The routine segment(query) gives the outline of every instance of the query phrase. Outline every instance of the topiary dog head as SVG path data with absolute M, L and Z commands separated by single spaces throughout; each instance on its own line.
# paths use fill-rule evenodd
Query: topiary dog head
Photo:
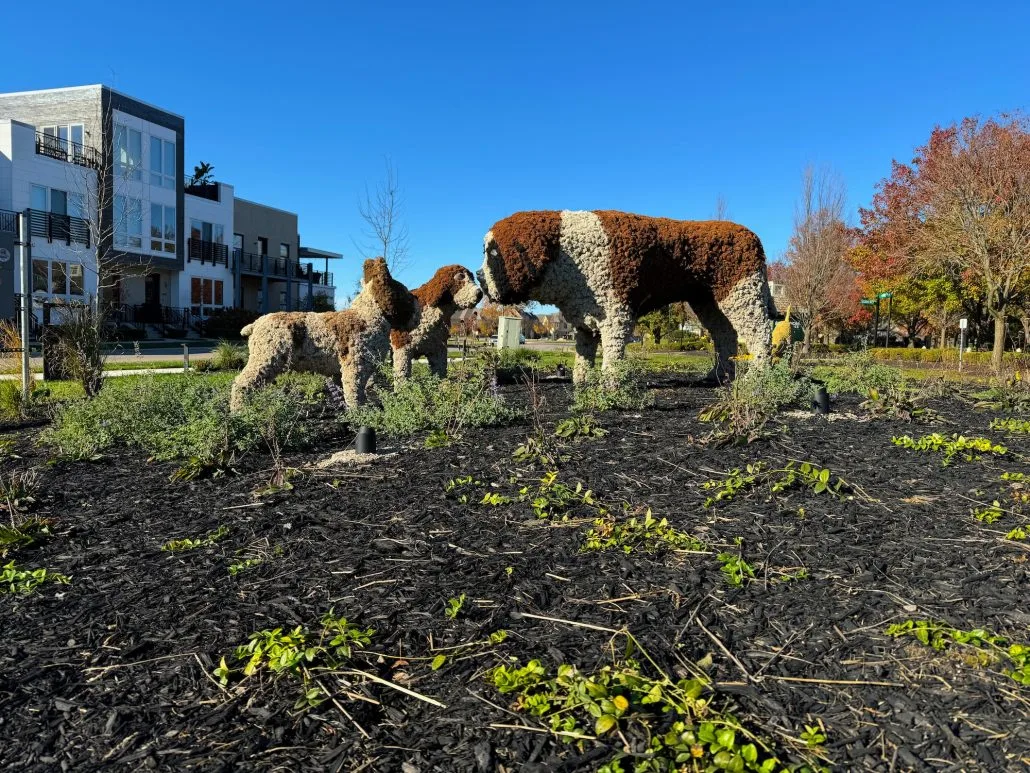
M 539 282 L 545 268 L 558 257 L 560 249 L 561 213 L 557 211 L 529 211 L 517 213 L 496 223 L 484 238 L 484 263 L 477 275 L 489 299 L 494 302 L 504 304 L 518 304 L 531 300 L 530 292 Z
M 445 310 L 467 309 L 475 307 L 483 297 L 483 293 L 477 285 L 471 271 L 459 265 L 449 265 L 439 269 L 430 280 L 412 292 L 423 306 L 432 306 Z
M 400 330 L 412 330 L 417 323 L 417 304 L 414 297 L 403 284 L 392 278 L 384 257 L 365 260 L 363 267 L 362 294 L 370 297 L 389 323 L 392 328 Z

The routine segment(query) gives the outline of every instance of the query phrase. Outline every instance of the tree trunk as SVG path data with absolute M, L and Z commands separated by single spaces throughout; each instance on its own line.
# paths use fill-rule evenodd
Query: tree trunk
M 941 327 L 939 343 L 937 348 L 944 349 L 946 345 L 946 335 L 947 325 L 945 322 Z
M 661 343 L 662 335 L 662 331 L 659 327 L 652 330 L 652 334 L 654 342 L 656 349 Z
M 811 354 L 811 341 L 814 324 L 805 325 L 803 332 L 804 332 L 802 353 L 807 356 Z
M 996 375 L 1000 375 L 1002 370 L 1003 357 L 1006 334 L 1006 313 L 1002 310 L 993 313 L 994 319 L 994 340 L 992 352 L 992 369 Z
M 1026 351 L 1030 346 L 1030 316 L 1025 315 L 1021 317 L 1021 323 L 1023 327 L 1023 337 L 1022 348 Z

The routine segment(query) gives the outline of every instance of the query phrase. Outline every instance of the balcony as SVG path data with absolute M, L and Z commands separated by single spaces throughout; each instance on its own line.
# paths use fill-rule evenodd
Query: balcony
M 220 202 L 219 185 L 217 182 L 205 183 L 192 183 L 193 178 L 187 175 L 184 179 L 184 189 L 185 193 L 201 198 L 207 199 L 216 202 Z
M 86 220 L 77 217 L 55 213 L 34 210 L 29 210 L 29 231 L 31 236 L 45 238 L 49 242 L 59 241 L 70 245 L 74 243 L 83 245 L 88 248 L 91 242 L 89 224 Z
M 334 287 L 333 280 L 333 274 L 330 272 L 322 272 L 312 271 L 312 284 L 325 287 Z
M 189 238 L 187 242 L 187 262 L 209 263 L 213 265 L 219 264 L 229 266 L 227 245 L 199 239 Z
M 332 286 L 332 274 L 325 272 L 315 272 L 311 263 L 302 263 L 296 259 L 286 258 L 275 258 L 265 255 L 244 252 L 236 248 L 233 252 L 234 267 L 238 262 L 242 273 L 265 275 L 272 277 L 281 277 L 304 281 L 311 280 L 312 284 L 323 286 Z
M 36 153 L 54 159 L 72 163 L 92 169 L 99 169 L 101 165 L 101 155 L 96 149 L 86 145 L 55 136 L 35 132 L 35 145 Z

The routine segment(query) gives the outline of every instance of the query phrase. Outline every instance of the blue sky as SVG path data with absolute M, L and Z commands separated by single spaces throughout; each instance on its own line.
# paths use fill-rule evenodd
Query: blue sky
M 383 176 L 384 157 L 391 158 L 403 189 L 413 264 L 400 278 L 415 286 L 446 262 L 479 267 L 483 234 L 497 220 L 520 209 L 610 208 L 685 219 L 709 218 L 721 193 L 732 219 L 757 231 L 771 260 L 785 249 L 802 171 L 807 163 L 832 165 L 847 182 L 852 210 L 866 203 L 894 157 L 907 160 L 933 127 L 969 115 L 1026 109 L 1030 100 L 1030 4 L 993 2 L 877 3 L 782 2 L 664 3 L 643 2 L 395 3 L 264 3 L 259 1 L 168 4 L 108 2 L 102 12 L 83 13 L 80 3 L 15 4 L 5 10 L 0 91 L 14 91 L 102 82 L 186 117 L 188 170 L 200 159 L 214 164 L 216 177 L 234 184 L 238 195 L 299 213 L 302 243 L 346 253 L 335 267 L 339 291 L 348 292 L 358 272 L 359 195 Z

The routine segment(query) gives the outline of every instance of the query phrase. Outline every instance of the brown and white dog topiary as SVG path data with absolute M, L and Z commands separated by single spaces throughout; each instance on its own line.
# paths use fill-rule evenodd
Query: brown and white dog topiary
M 405 287 L 390 276 L 385 260 L 378 258 L 364 261 L 362 289 L 348 310 L 336 312 L 281 312 L 264 315 L 240 332 L 248 338 L 249 358 L 246 366 L 233 382 L 230 403 L 231 410 L 238 410 L 243 404 L 247 394 L 270 383 L 279 375 L 288 371 L 317 373 L 330 377 L 342 387 L 347 406 L 352 407 L 365 401 L 367 387 L 390 352 L 390 329 L 411 330 L 417 322 L 415 298 Z
M 513 304 L 534 300 L 557 306 L 576 331 L 576 380 L 582 380 L 594 362 L 599 342 L 605 368 L 624 357 L 625 347 L 639 316 L 674 302 L 687 302 L 711 334 L 717 355 L 715 376 L 731 378 L 739 339 L 743 339 L 754 359 L 763 362 L 769 358 L 771 324 L 764 252 L 757 235 L 744 227 L 725 221 L 681 221 L 610 211 L 566 211 L 522 211 L 500 221 L 485 235 L 483 266 L 477 275 L 488 297 L 496 303 Z
M 418 322 L 410 332 L 394 328 L 390 333 L 395 379 L 400 380 L 410 377 L 411 363 L 420 356 L 426 357 L 432 373 L 442 378 L 447 375 L 447 343 L 451 318 L 458 309 L 469 309 L 475 307 L 482 298 L 483 293 L 476 285 L 472 272 L 459 265 L 450 265 L 439 269 L 429 281 L 411 292 L 418 302 Z

